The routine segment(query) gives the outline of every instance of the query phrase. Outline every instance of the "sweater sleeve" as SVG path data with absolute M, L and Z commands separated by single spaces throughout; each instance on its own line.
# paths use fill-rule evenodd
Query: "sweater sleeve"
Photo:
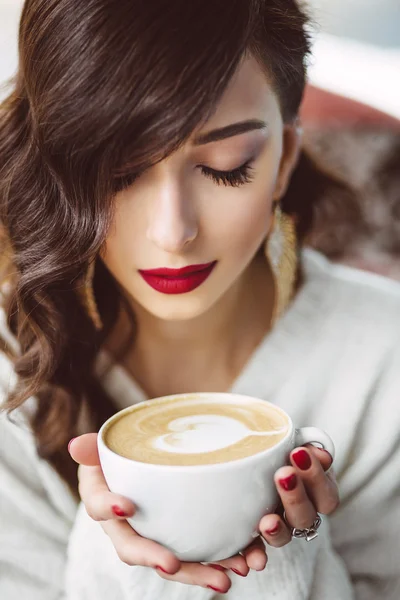
M 400 338 L 396 345 L 389 350 L 385 364 L 375 382 L 375 387 L 371 389 L 364 415 L 355 434 L 351 451 L 344 469 L 338 475 L 341 494 L 341 507 L 331 519 L 332 538 L 334 545 L 346 564 L 354 586 L 356 600 L 398 600 L 400 596 L 400 403 Z
M 7 600 L 54 600 L 65 599 L 63 582 L 68 538 L 74 516 L 74 502 L 63 482 L 49 465 L 38 458 L 33 438 L 26 421 L 17 410 L 8 417 L 3 410 L 0 414 L 0 598 Z M 4 355 L 0 353 L 0 408 L 3 402 L 13 375 L 11 363 Z

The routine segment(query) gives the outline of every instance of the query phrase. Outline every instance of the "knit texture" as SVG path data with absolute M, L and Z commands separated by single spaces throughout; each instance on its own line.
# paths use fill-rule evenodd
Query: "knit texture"
M 263 572 L 251 572 L 246 579 L 232 574 L 232 587 L 226 595 L 220 596 L 211 590 L 165 581 L 153 569 L 127 566 L 120 561 L 109 539 L 98 524 L 90 519 L 82 505 L 77 506 L 67 487 L 50 465 L 37 457 L 32 436 L 24 420 L 24 412 L 35 409 L 34 397 L 9 421 L 3 413 L 0 417 L 0 598 L 7 600 L 204 600 L 221 597 L 230 600 L 376 600 L 397 600 L 400 596 L 400 575 L 398 564 L 400 545 L 400 284 L 379 276 L 332 264 L 315 251 L 305 250 L 302 257 L 306 281 L 288 311 L 255 351 L 230 391 L 258 397 L 274 402 L 289 413 L 297 426 L 313 425 L 328 431 L 336 445 L 335 469 L 340 486 L 341 506 L 333 517 L 325 518 L 318 538 L 310 543 L 295 539 L 281 550 L 268 547 L 269 563 Z M 120 366 L 114 366 L 102 382 L 121 409 L 144 399 L 144 394 Z M 3 398 L 16 377 L 7 358 L 0 354 L 0 391 Z M 0 332 L 6 336 L 4 313 L 0 313 Z M 99 373 L 109 357 L 103 352 L 99 358 Z

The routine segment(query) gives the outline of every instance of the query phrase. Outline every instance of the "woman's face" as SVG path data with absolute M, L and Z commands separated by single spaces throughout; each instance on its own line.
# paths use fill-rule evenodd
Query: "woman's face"
M 191 136 L 190 140 L 174 154 L 141 174 L 130 187 L 118 193 L 114 221 L 101 255 L 109 270 L 131 298 L 134 305 L 139 305 L 156 317 L 166 320 L 184 320 L 193 318 L 207 311 L 239 282 L 270 230 L 274 200 L 278 200 L 284 191 L 297 157 L 298 139 L 296 128 L 283 125 L 277 98 L 255 59 L 248 57 L 243 62 L 226 90 L 211 119 Z M 210 268 L 196 275 L 168 273 L 168 277 L 158 274 L 142 272 L 163 269 L 179 269 L 190 266 L 211 264 Z M 218 172 L 232 172 L 223 180 Z

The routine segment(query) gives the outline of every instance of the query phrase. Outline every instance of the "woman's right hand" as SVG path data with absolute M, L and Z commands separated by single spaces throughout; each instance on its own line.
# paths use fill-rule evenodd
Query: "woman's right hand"
M 101 468 L 97 447 L 97 434 L 89 433 L 74 439 L 69 443 L 69 451 L 73 459 L 80 465 L 78 471 L 80 496 L 89 516 L 100 524 L 105 532 L 111 540 L 120 559 L 129 566 L 138 565 L 153 568 L 159 576 L 165 579 L 212 589 L 221 593 L 226 593 L 232 585 L 227 572 L 231 571 L 245 577 L 251 568 L 260 572 L 266 567 L 267 559 L 264 545 L 259 537 L 246 550 L 232 558 L 213 564 L 181 562 L 172 552 L 155 542 L 144 538 L 134 531 L 125 519 L 134 516 L 135 506 L 130 500 L 109 490 Z

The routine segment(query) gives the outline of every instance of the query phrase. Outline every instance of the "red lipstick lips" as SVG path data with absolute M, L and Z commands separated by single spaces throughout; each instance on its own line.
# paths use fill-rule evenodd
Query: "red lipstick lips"
M 178 269 L 173 269 L 163 268 L 151 270 L 139 270 L 140 274 L 146 282 L 149 285 L 158 292 L 166 294 L 180 294 L 192 291 L 201 285 L 209 276 L 216 265 L 217 261 L 205 264 L 193 265 Z

